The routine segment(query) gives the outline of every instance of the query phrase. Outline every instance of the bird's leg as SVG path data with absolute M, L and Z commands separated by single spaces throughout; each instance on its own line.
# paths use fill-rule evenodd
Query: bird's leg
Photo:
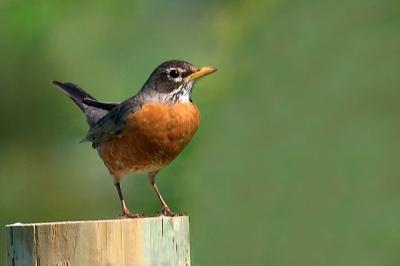
M 159 171 L 155 171 L 153 172 L 149 172 L 148 175 L 148 179 L 152 187 L 161 203 L 163 208 L 162 210 L 162 214 L 166 216 L 172 216 L 176 215 L 176 214 L 172 212 L 163 198 L 155 182 L 155 178 L 158 172 Z
M 117 190 L 118 194 L 121 203 L 122 209 L 123 214 L 119 217 L 124 218 L 137 218 L 141 216 L 137 214 L 131 214 L 124 200 L 121 188 L 120 183 L 119 181 L 115 181 L 114 184 Z

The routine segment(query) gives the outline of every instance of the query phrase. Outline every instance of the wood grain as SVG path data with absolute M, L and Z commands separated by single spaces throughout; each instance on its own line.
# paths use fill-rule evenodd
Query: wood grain
M 160 216 L 147 218 L 88 221 L 60 222 L 52 223 L 22 224 L 18 223 L 6 226 L 7 248 L 7 265 L 62 265 L 66 266 L 81 265 L 132 265 L 136 266 L 147 265 L 190 265 L 189 220 L 187 216 L 169 217 Z

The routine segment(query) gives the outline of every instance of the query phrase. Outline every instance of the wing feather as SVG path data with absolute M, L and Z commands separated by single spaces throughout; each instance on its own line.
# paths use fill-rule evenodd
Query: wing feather
M 80 142 L 92 142 L 93 148 L 97 148 L 104 142 L 108 141 L 113 137 L 119 134 L 124 128 L 127 115 L 135 112 L 141 108 L 141 103 L 134 101 L 127 101 L 115 106 L 110 112 L 98 121 L 94 126 L 90 128 L 85 138 Z

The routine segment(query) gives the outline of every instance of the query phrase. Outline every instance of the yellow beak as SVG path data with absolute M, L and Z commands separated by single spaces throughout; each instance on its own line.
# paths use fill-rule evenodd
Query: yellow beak
M 187 77 L 188 80 L 190 81 L 194 81 L 200 78 L 210 74 L 217 71 L 217 69 L 213 67 L 205 66 L 207 67 L 202 67 L 198 70 Z

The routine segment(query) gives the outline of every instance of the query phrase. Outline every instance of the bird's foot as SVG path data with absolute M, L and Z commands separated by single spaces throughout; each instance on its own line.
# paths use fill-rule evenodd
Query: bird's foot
M 166 216 L 168 216 L 173 217 L 178 215 L 178 214 L 173 212 L 168 208 L 170 207 L 164 206 L 162 211 L 161 214 L 161 215 Z
M 143 216 L 142 214 L 130 213 L 124 213 L 120 215 L 119 218 L 122 219 L 127 219 L 142 218 Z
M 119 216 L 120 219 L 128 219 L 137 218 L 141 218 L 144 216 L 141 214 L 133 213 L 132 214 L 126 206 L 124 206 L 122 215 Z

